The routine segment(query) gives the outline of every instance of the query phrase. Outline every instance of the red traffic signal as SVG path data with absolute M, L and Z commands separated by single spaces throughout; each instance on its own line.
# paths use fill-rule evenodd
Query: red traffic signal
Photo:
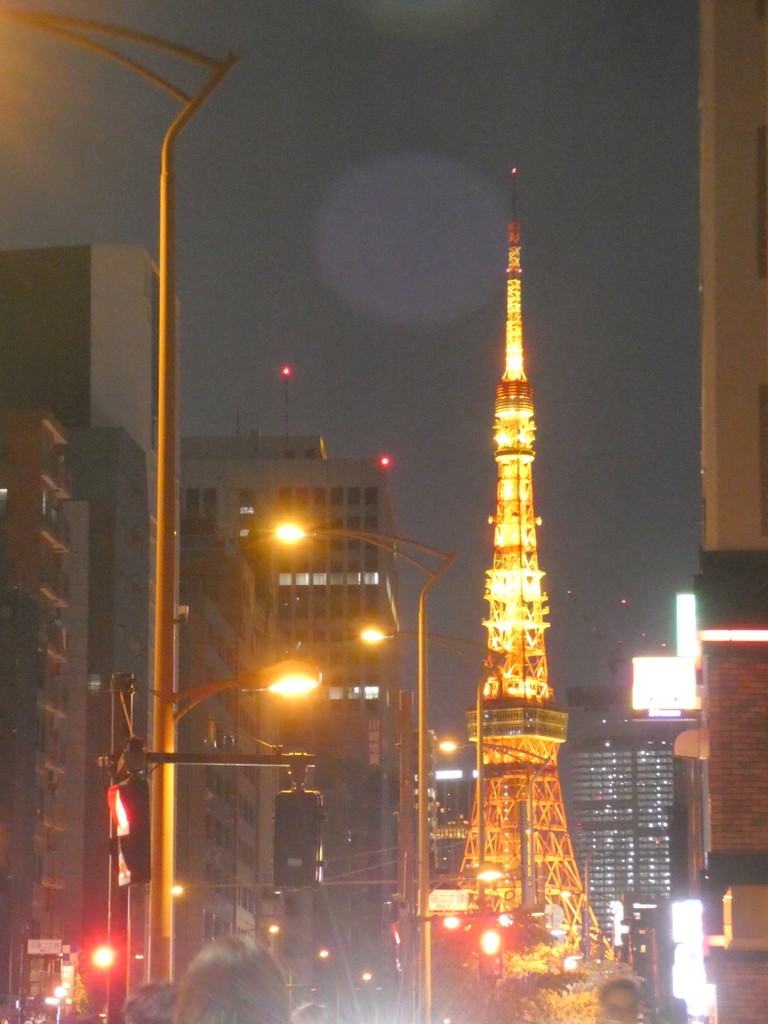
M 103 969 L 111 968 L 115 961 L 115 952 L 110 947 L 102 946 L 95 949 L 92 954 L 91 959 L 94 966 Z
M 483 928 L 479 936 L 478 961 L 479 975 L 482 980 L 495 981 L 501 977 L 503 963 L 501 930 L 497 927 Z
M 107 795 L 109 808 L 115 826 L 119 844 L 118 877 L 120 885 L 144 884 L 150 881 L 151 871 L 150 808 L 149 786 L 146 778 L 140 775 L 131 775 L 120 783 L 109 787 Z

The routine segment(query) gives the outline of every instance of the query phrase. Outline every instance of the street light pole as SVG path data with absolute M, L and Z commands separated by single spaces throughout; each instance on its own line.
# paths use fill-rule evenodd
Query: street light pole
M 0 19 L 45 31 L 117 62 L 165 91 L 183 105 L 164 137 L 162 149 L 159 221 L 159 308 L 156 571 L 153 742 L 157 751 L 172 753 L 175 748 L 172 696 L 176 689 L 175 675 L 176 561 L 176 503 L 178 443 L 178 377 L 176 319 L 176 278 L 174 152 L 179 133 L 239 59 L 232 52 L 221 61 L 155 36 L 91 20 L 41 12 L 28 12 L 11 8 L 0 8 Z M 157 979 L 172 976 L 171 947 L 174 826 L 174 777 L 172 765 L 164 765 L 154 772 L 152 790 L 152 871 L 149 902 L 149 973 Z M 190 96 L 163 77 L 104 42 L 102 38 L 135 44 L 173 55 L 208 71 L 203 87 Z
M 238 59 L 231 53 L 224 61 L 215 63 L 205 84 L 194 96 L 188 98 L 166 134 L 163 143 L 160 194 L 159 269 L 159 395 L 158 412 L 156 572 L 153 737 L 155 750 L 171 753 L 175 750 L 175 730 L 172 696 L 176 690 L 175 667 L 175 631 L 177 583 L 176 530 L 177 522 L 178 386 L 176 294 L 175 186 L 174 169 L 175 144 L 180 132 Z M 172 977 L 172 939 L 175 803 L 175 775 L 173 765 L 161 765 L 154 772 L 152 790 L 152 869 L 149 898 L 149 976 L 159 979 Z
M 427 622 L 426 599 L 430 590 L 455 559 L 456 555 L 400 536 L 336 528 L 305 531 L 298 526 L 286 525 L 276 531 L 277 537 L 286 543 L 294 543 L 308 537 L 346 537 L 370 544 L 405 560 L 425 573 L 428 578 L 419 595 L 417 640 L 418 644 L 417 728 L 418 746 L 417 764 L 418 786 L 417 809 L 417 918 L 419 924 L 419 950 L 417 982 L 420 1024 L 431 1024 L 431 942 L 429 904 L 430 862 L 429 795 L 427 639 Z M 402 544 L 439 559 L 440 563 L 436 569 L 400 548 Z

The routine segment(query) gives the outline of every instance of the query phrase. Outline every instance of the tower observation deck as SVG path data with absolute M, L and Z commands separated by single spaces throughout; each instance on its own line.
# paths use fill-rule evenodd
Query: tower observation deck
M 496 392 L 494 435 L 498 476 L 493 565 L 487 576 L 485 596 L 489 604 L 488 630 L 489 674 L 483 686 L 483 699 L 484 827 L 484 850 L 478 850 L 478 806 L 474 807 L 461 873 L 468 885 L 479 864 L 492 863 L 500 866 L 503 878 L 484 887 L 483 900 L 499 911 L 552 904 L 563 908 L 550 916 L 571 949 L 580 946 L 583 922 L 589 916 L 591 937 L 600 942 L 596 922 L 587 905 L 566 822 L 557 764 L 558 746 L 566 739 L 568 715 L 555 701 L 548 680 L 545 640 L 547 601 L 539 568 L 532 480 L 535 433 L 532 390 L 524 372 L 519 229 L 515 222 L 509 228 L 505 370 Z M 475 708 L 467 712 L 469 738 L 477 743 L 477 712 Z

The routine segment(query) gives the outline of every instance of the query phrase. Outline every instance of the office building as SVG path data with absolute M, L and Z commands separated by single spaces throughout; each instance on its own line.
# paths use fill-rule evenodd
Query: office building
M 69 938 L 64 908 L 80 884 L 80 866 L 67 855 L 81 843 L 77 822 L 70 817 L 64 799 L 66 777 L 73 770 L 84 727 L 83 717 L 71 715 L 70 699 L 72 680 L 67 674 L 68 644 L 63 614 L 68 604 L 68 580 L 63 568 L 70 544 L 65 508 L 71 489 L 65 458 L 66 434 L 60 423 L 49 413 L 33 411 L 0 412 L 0 735 L 0 836 L 0 976 L 30 995 L 50 995 L 45 982 L 49 965 L 41 958 L 27 956 L 27 940 L 53 936 Z
M 278 770 L 240 767 L 180 766 L 177 772 L 177 817 L 176 880 L 182 889 L 175 902 L 174 933 L 175 973 L 179 976 L 206 941 L 228 933 L 247 934 L 266 944 L 277 918 L 271 880 L 272 818 Z M 271 602 L 268 581 L 258 575 L 239 549 L 227 552 L 223 536 L 213 520 L 182 520 L 180 601 L 185 612 L 179 624 L 179 691 L 236 677 L 241 672 L 262 668 L 271 638 Z M 249 754 L 265 753 L 276 740 L 274 702 L 282 699 L 276 695 L 244 692 L 236 687 L 207 698 L 182 718 L 179 725 L 178 750 L 196 753 Z
M 438 876 L 457 879 L 461 870 L 466 840 L 471 821 L 473 805 L 476 792 L 476 772 L 470 768 L 440 768 L 435 769 L 435 790 L 434 813 L 436 821 L 433 831 L 435 869 Z
M 352 537 L 311 537 L 291 548 L 275 547 L 274 529 L 282 520 L 298 521 L 307 528 L 397 534 L 385 467 L 374 460 L 344 460 L 329 458 L 319 437 L 266 437 L 254 434 L 247 437 L 187 438 L 182 443 L 182 496 L 184 517 L 214 519 L 232 550 L 240 546 L 250 559 L 269 564 L 275 597 L 275 640 L 271 660 L 300 656 L 317 662 L 324 676 L 322 695 L 304 709 L 288 705 L 280 714 L 282 742 L 317 754 L 313 785 L 323 792 L 327 818 L 325 832 L 325 878 L 335 883 L 316 894 L 284 893 L 285 917 L 277 948 L 281 961 L 290 969 L 297 999 L 319 984 L 349 993 L 350 979 L 365 971 L 390 972 L 395 964 L 390 925 L 394 915 L 391 900 L 396 872 L 398 777 L 397 755 L 399 691 L 396 684 L 396 652 L 390 642 L 367 648 L 359 639 L 363 626 L 375 623 L 386 636 L 397 632 L 397 579 L 394 555 Z M 331 953 L 324 965 L 317 957 L 323 947 Z
M 700 623 L 707 726 L 709 831 L 704 892 L 704 933 L 709 936 L 706 975 L 715 988 L 718 1024 L 751 1024 L 763 1019 L 768 998 L 768 688 L 768 358 L 768 163 L 767 134 L 768 21 L 765 4 L 744 0 L 701 0 L 700 79 L 701 145 L 702 473 L 704 521 L 701 568 L 696 587 Z
M 613 929 L 612 902 L 628 900 L 655 905 L 670 898 L 671 866 L 670 849 L 675 789 L 674 739 L 682 727 L 679 722 L 634 720 L 627 704 L 605 703 L 605 690 L 569 692 L 572 729 L 566 759 L 572 826 L 580 866 L 588 877 L 590 902 L 605 935 L 610 939 Z
M 76 585 L 76 601 L 63 610 L 62 619 L 70 623 L 72 697 L 85 715 L 85 731 L 78 741 L 82 767 L 77 785 L 73 774 L 67 777 L 69 817 L 79 822 L 84 835 L 83 848 L 72 860 L 82 871 L 79 898 L 65 901 L 67 920 L 60 925 L 73 946 L 86 949 L 106 939 L 109 883 L 108 818 L 104 796 L 104 780 L 95 765 L 98 756 L 109 752 L 111 741 L 111 700 L 108 683 L 115 672 L 135 676 L 134 731 L 141 736 L 150 733 L 148 692 L 152 684 L 154 559 L 151 510 L 155 502 L 155 449 L 157 390 L 157 282 L 152 262 L 140 246 L 96 245 L 0 252 L 0 408 L 8 410 L 50 409 L 69 439 L 67 454 L 73 473 L 71 520 L 79 535 L 78 549 L 68 556 L 68 573 Z M 118 928 L 125 912 L 125 894 L 113 886 L 113 925 Z M 128 731 L 120 714 L 115 740 L 119 749 Z

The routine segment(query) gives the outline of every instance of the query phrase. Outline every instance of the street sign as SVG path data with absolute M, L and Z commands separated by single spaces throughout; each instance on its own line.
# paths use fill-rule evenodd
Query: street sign
M 469 909 L 470 899 L 470 892 L 467 890 L 436 889 L 429 893 L 429 910 L 432 912 L 446 912 L 450 913 L 465 912 Z
M 35 956 L 46 956 L 51 955 L 60 956 L 62 953 L 62 940 L 58 939 L 29 939 L 27 945 L 27 954 Z

